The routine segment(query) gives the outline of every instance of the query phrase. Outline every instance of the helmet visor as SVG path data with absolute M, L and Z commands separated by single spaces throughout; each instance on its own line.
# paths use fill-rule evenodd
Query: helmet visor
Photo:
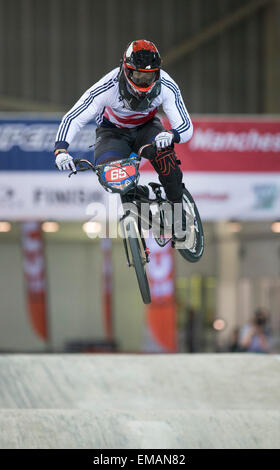
M 156 79 L 156 72 L 154 71 L 149 71 L 147 72 L 132 70 L 129 75 L 130 80 L 138 87 L 140 88 L 144 88 L 144 89 L 149 87 L 153 84 Z

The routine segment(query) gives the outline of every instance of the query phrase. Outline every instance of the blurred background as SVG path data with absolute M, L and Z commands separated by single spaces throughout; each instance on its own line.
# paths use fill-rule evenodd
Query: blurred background
M 237 351 L 280 352 L 280 18 L 280 0 L 144 0 L 134 3 L 126 0 L 0 0 L 0 300 L 0 352 L 212 352 Z M 190 143 L 177 146 L 186 184 L 196 200 L 205 227 L 205 254 L 198 264 L 190 264 L 169 248 L 159 251 L 153 245 L 150 275 L 153 303 L 147 308 L 141 301 L 134 273 L 127 267 L 121 238 L 100 238 L 101 223 L 91 220 L 90 205 L 93 201 L 105 203 L 107 197 L 94 176 L 80 175 L 71 179 L 55 170 L 52 151 L 60 119 L 87 89 L 106 73 L 118 66 L 123 51 L 132 39 L 151 39 L 158 47 L 163 59 L 163 67 L 178 84 L 194 124 L 194 135 Z M 71 145 L 72 155 L 92 158 L 95 123 L 89 123 Z M 156 176 L 145 167 L 142 181 L 155 180 Z M 116 214 L 110 216 L 114 224 Z

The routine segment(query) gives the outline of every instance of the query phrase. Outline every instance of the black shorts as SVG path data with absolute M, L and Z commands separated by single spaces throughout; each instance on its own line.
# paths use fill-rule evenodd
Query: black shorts
M 133 152 L 138 153 L 138 150 L 144 145 L 152 142 L 157 134 L 165 130 L 159 118 L 155 117 L 143 125 L 130 129 L 100 126 L 96 131 L 96 141 L 94 149 L 94 160 L 95 164 L 100 164 L 108 161 L 112 161 L 128 157 Z

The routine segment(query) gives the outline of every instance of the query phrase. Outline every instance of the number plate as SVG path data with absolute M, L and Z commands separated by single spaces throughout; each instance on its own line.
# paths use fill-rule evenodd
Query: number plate
M 124 187 L 131 183 L 136 173 L 136 169 L 134 165 L 125 165 L 123 166 L 119 163 L 115 163 L 117 164 L 105 166 L 102 177 L 105 182 L 111 186 L 114 187 L 114 186 L 119 188 Z

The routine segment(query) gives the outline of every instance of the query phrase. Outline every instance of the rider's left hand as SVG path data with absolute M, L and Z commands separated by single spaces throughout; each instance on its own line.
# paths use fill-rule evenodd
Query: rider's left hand
M 172 132 L 170 131 L 162 131 L 164 132 L 160 132 L 155 138 L 156 145 L 158 149 L 162 149 L 168 147 L 172 145 L 174 138 L 174 136 Z

